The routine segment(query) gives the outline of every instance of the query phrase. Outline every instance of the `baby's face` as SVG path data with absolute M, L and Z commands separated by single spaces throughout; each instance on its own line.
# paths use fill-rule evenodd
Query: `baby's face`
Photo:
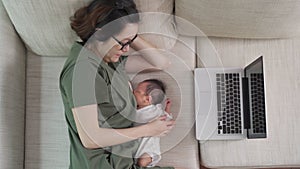
M 140 83 L 134 90 L 133 92 L 135 96 L 137 103 L 137 104 L 139 107 L 143 107 L 149 105 L 150 105 L 150 104 L 147 98 L 148 96 L 146 95 L 146 91 L 147 83 Z

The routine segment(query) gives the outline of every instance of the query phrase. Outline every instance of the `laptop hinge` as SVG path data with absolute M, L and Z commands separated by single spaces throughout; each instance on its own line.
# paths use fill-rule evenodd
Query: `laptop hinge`
M 243 100 L 243 104 L 244 120 L 244 129 L 250 129 L 251 125 L 250 127 L 250 110 L 249 93 L 249 86 L 248 79 L 247 77 L 243 77 L 242 80 L 242 84 Z

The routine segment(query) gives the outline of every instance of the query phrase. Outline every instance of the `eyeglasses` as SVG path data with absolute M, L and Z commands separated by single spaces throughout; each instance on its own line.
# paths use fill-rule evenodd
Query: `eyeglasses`
M 122 46 L 120 49 L 121 50 L 122 50 L 126 47 L 128 46 L 136 39 L 137 35 L 137 33 L 133 38 L 125 43 L 123 43 L 113 36 L 112 37 L 118 44 Z

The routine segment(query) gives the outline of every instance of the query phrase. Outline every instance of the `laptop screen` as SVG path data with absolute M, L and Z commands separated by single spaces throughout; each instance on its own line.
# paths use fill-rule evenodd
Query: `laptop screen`
M 266 138 L 266 121 L 265 100 L 264 83 L 263 62 L 263 57 L 261 56 L 244 69 L 245 70 L 244 74 L 247 79 L 248 83 L 248 87 L 249 105 L 249 117 L 250 127 L 248 130 L 248 138 Z

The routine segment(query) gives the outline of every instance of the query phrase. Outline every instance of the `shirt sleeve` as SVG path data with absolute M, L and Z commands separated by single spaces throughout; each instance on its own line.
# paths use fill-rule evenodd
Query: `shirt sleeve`
M 76 63 L 72 71 L 66 74 L 63 80 L 64 87 L 66 94 L 68 100 L 72 108 L 75 107 L 79 107 L 87 105 L 104 103 L 109 101 L 109 94 L 107 85 L 105 81 L 97 72 L 97 65 L 92 63 L 87 60 L 81 61 Z

